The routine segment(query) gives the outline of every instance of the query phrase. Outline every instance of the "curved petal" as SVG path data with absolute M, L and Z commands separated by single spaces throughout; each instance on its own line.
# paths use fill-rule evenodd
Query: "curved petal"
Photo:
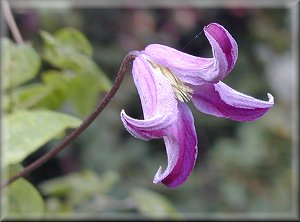
M 167 134 L 166 133 L 165 131 L 170 125 L 174 120 L 174 114 L 172 113 L 166 114 L 161 116 L 157 116 L 150 118 L 146 120 L 138 120 L 130 117 L 126 114 L 124 110 L 122 110 L 121 113 L 121 119 L 125 127 L 133 136 L 146 140 L 158 138 L 160 138 Z
M 153 182 L 156 183 L 162 182 L 164 184 L 169 187 L 175 188 L 184 182 L 188 177 L 190 175 L 195 163 L 197 156 L 197 137 L 194 125 L 194 120 L 191 111 L 185 103 L 178 103 L 178 111 L 177 121 L 172 124 L 168 130 L 168 135 L 164 137 L 164 141 L 165 141 L 168 159 L 168 165 L 164 172 L 162 172 L 162 167 L 160 167 L 155 176 Z
M 175 120 L 176 116 L 174 114 L 177 110 L 176 106 L 177 102 L 174 93 L 170 84 L 166 78 L 160 73 L 154 73 L 157 71 L 155 69 L 151 69 L 150 64 L 142 57 L 136 57 L 133 63 L 133 78 L 139 94 L 143 110 L 145 120 L 138 120 L 130 117 L 126 114 L 124 110 L 121 111 L 121 119 L 125 127 L 133 136 L 146 140 L 163 137 L 165 134 L 164 130 Z
M 238 47 L 236 42 L 227 30 L 222 26 L 216 23 L 212 23 L 205 27 L 204 28 L 204 32 L 211 45 L 213 54 L 213 58 L 205 58 L 193 56 L 179 51 L 167 46 L 156 44 L 152 44 L 146 47 L 142 53 L 144 54 L 153 61 L 166 67 L 176 74 L 178 78 L 185 82 L 195 85 L 198 85 L 204 82 L 216 83 L 227 75 L 232 69 L 238 57 Z
M 269 101 L 263 101 L 249 96 L 239 92 L 231 88 L 222 82 L 215 84 L 204 84 L 200 86 L 195 86 L 192 101 L 198 110 L 207 114 L 213 115 L 219 117 L 224 117 L 239 121 L 251 121 L 257 119 L 263 115 L 272 107 L 274 103 L 274 99 L 272 95 L 268 93 Z
M 216 66 L 219 70 L 222 76 L 219 80 L 223 79 L 233 68 L 236 62 L 238 55 L 238 47 L 236 42 L 228 31 L 222 26 L 216 23 L 212 23 L 210 24 L 204 28 L 204 32 L 208 39 L 212 47 L 213 51 L 213 58 L 214 56 L 216 62 Z
M 151 118 L 156 115 L 160 116 L 161 115 L 172 112 L 176 109 L 177 100 L 175 98 L 174 92 L 171 85 L 167 79 L 156 69 L 152 69 L 148 61 L 141 56 L 135 59 L 133 63 L 133 69 L 132 73 L 134 82 L 137 88 L 141 102 L 145 119 Z

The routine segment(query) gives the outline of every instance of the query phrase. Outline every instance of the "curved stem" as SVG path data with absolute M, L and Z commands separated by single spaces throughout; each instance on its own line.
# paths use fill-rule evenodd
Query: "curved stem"
M 131 63 L 134 58 L 138 55 L 138 51 L 132 51 L 127 54 L 123 60 L 116 78 L 114 83 L 110 91 L 106 95 L 102 101 L 98 104 L 93 112 L 83 121 L 79 127 L 75 129 L 67 136 L 65 138 L 59 145 L 52 149 L 41 157 L 26 167 L 20 172 L 9 178 L 6 182 L 1 185 L 1 189 L 7 186 L 19 178 L 23 177 L 39 167 L 47 161 L 52 158 L 64 149 L 68 145 L 74 140 L 89 126 L 107 105 L 113 97 L 119 88 L 123 80 L 126 73 L 128 67 Z
M 24 42 L 19 30 L 16 24 L 15 20 L 13 16 L 13 14 L 8 2 L 5 0 L 3 0 L 2 3 L 4 16 L 8 25 L 9 28 L 17 44 L 23 44 Z

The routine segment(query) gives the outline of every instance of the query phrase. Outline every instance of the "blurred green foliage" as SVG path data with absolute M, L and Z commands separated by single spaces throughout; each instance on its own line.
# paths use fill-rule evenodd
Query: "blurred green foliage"
M 137 202 L 136 203 L 138 210 L 141 214 L 154 219 L 160 219 L 164 218 L 175 219 L 181 218 L 180 217 L 177 211 L 168 200 L 163 196 L 155 192 L 145 189 L 138 188 L 138 189 L 133 190 L 132 195 L 133 199 Z
M 6 216 L 19 219 L 23 218 L 34 219 L 38 219 L 43 217 L 45 212 L 46 208 L 44 201 L 38 190 L 29 182 L 22 178 L 9 186 L 9 188 L 5 188 L 3 195 L 7 198 L 5 200 L 6 202 L 7 212 L 5 212 Z M 9 176 L 13 176 L 13 175 L 18 172 L 23 168 L 18 164 L 13 165 L 9 165 L 8 172 Z
M 282 100 L 281 93 L 289 87 L 278 88 L 273 77 L 283 75 L 287 83 L 292 78 L 290 69 L 280 70 L 276 73 L 268 73 L 269 68 L 274 65 L 273 58 L 291 51 L 291 25 L 289 21 L 289 10 L 285 8 L 199 8 L 185 7 L 181 8 L 109 9 L 98 8 L 92 9 L 66 8 L 23 12 L 25 17 L 19 25 L 26 24 L 26 18 L 37 17 L 40 23 L 28 37 L 38 52 L 27 54 L 39 57 L 30 68 L 21 68 L 30 72 L 13 83 L 9 83 L 4 98 L 4 107 L 8 116 L 22 109 L 28 110 L 45 109 L 68 113 L 82 118 L 90 113 L 101 97 L 101 93 L 109 89 L 124 55 L 131 50 L 143 50 L 147 44 L 156 43 L 165 44 L 191 54 L 199 56 L 212 56 L 209 45 L 203 34 L 196 36 L 209 22 L 217 22 L 225 26 L 236 40 L 239 46 L 239 58 L 232 72 L 224 81 L 233 88 L 257 98 L 265 99 L 268 91 L 275 96 L 275 106 L 268 114 L 258 121 L 247 123 L 241 123 L 209 116 L 200 113 L 191 106 L 194 115 L 199 144 L 199 156 L 194 170 L 187 182 L 178 189 L 168 189 L 161 185 L 152 185 L 152 179 L 159 166 L 166 166 L 167 158 L 162 140 L 142 141 L 132 137 L 124 129 L 119 117 L 120 110 L 124 108 L 128 113 L 137 118 L 142 118 L 140 102 L 134 85 L 130 75 L 126 77 L 119 91 L 110 104 L 86 131 L 62 154 L 56 157 L 59 167 L 50 162 L 48 167 L 53 167 L 54 175 L 47 175 L 45 168 L 41 168 L 41 172 L 30 174 L 27 179 L 35 182 L 33 188 L 39 191 L 45 204 L 45 218 L 67 218 L 92 217 L 103 219 L 117 218 L 174 219 L 215 217 L 221 214 L 225 217 L 235 216 L 235 212 L 245 217 L 259 217 L 260 213 L 266 218 L 279 214 L 293 216 L 295 212 L 293 188 L 293 158 L 292 109 L 291 100 Z M 22 157 L 28 156 L 22 163 L 28 164 L 34 157 L 34 152 L 39 146 Z M 55 142 L 51 141 L 37 151 L 42 153 L 52 148 Z M 6 39 L 3 43 L 15 49 L 23 47 L 14 45 Z M 5 63 L 11 63 L 7 54 L 2 52 Z M 267 61 L 264 53 L 266 49 L 269 53 Z M 67 124 L 63 128 L 76 126 Z M 53 139 L 49 137 L 43 144 Z
M 35 151 L 47 142 L 61 134 L 65 129 L 70 128 L 75 128 L 79 126 L 81 122 L 79 119 L 74 117 L 57 112 L 46 110 L 35 110 L 33 111 L 18 111 L 4 117 L 4 126 L 6 130 L 4 137 L 4 165 L 13 164 L 18 163 L 24 160 L 27 156 Z
M 2 61 L 3 67 L 3 73 L 7 74 L 3 80 L 3 89 L 11 88 L 19 85 L 35 77 L 38 72 L 40 66 L 41 60 L 39 56 L 35 50 L 28 44 L 20 45 L 20 46 L 13 44 L 9 39 L 3 38 L 5 39 L 1 39 L 1 55 L 3 55 Z
M 48 36 L 45 40 L 44 56 L 43 60 L 58 67 L 45 70 L 39 75 L 42 81 L 35 77 L 39 74 L 39 70 L 41 62 L 41 57 L 30 44 L 17 45 L 6 38 L 1 39 L 3 70 L 4 88 L 4 108 L 6 112 L 2 122 L 5 129 L 3 146 L 4 158 L 4 168 L 9 169 L 15 164 L 21 163 L 23 160 L 46 144 L 60 136 L 66 129 L 78 127 L 81 123 L 80 119 L 61 112 L 48 110 L 52 108 L 58 109 L 67 101 L 71 101 L 77 109 L 77 114 L 82 115 L 91 110 L 95 106 L 99 91 L 107 91 L 110 87 L 110 82 L 93 61 L 91 57 L 92 53 L 92 48 L 85 36 L 80 32 L 75 29 L 69 28 L 58 30 L 55 37 L 43 31 L 41 36 Z M 44 208 L 44 201 L 37 189 L 24 179 L 20 179 L 5 189 L 8 201 L 8 215 L 12 217 L 23 217 L 28 214 L 31 217 L 39 217 L 43 216 Z M 90 97 L 90 100 L 81 99 L 82 92 L 80 88 L 90 86 L 90 92 L 84 95 Z M 86 64 L 77 64 L 70 55 L 75 57 Z M 12 172 L 16 173 L 22 169 L 18 168 Z M 77 66 L 68 66 L 73 63 Z M 7 175 L 11 176 L 14 174 L 10 173 Z

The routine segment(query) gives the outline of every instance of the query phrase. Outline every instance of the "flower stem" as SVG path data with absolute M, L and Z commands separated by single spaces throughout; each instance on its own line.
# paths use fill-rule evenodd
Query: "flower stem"
M 95 119 L 102 111 L 107 105 L 113 97 L 119 88 L 123 80 L 126 73 L 128 67 L 132 62 L 134 58 L 138 55 L 138 51 L 131 51 L 125 56 L 123 60 L 116 78 L 114 83 L 111 89 L 105 96 L 103 100 L 98 104 L 93 112 L 83 121 L 79 127 L 75 129 L 68 135 L 65 138 L 61 143 L 46 153 L 41 157 L 24 168 L 23 170 L 11 177 L 1 185 L 1 189 L 7 186 L 19 178 L 27 175 L 39 167 L 52 158 L 60 152 L 65 148 L 81 134 Z
M 6 20 L 6 21 L 16 43 L 19 44 L 23 44 L 24 42 L 19 30 L 16 24 L 15 20 L 13 16 L 13 14 L 8 2 L 5 0 L 2 1 L 2 3 L 4 16 Z

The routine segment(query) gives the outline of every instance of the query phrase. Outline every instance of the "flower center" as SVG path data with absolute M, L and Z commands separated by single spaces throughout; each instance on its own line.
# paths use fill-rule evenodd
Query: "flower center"
M 193 89 L 187 86 L 171 72 L 168 68 L 161 65 L 155 64 L 154 62 L 147 60 L 152 67 L 157 70 L 161 73 L 167 78 L 171 85 L 177 99 L 182 102 L 189 102 L 192 97 Z

